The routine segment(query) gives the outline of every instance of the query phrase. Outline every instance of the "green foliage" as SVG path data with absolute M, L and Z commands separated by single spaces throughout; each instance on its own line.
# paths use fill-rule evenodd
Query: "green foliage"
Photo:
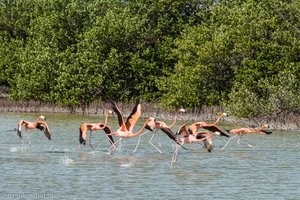
M 266 117 L 275 118 L 278 116 L 284 116 L 291 113 L 299 115 L 300 113 L 300 76 L 300 67 L 299 63 L 295 64 L 291 63 L 292 64 L 283 70 L 277 75 L 260 80 L 255 87 L 249 87 L 244 83 L 240 83 L 236 82 L 230 95 L 230 104 L 228 104 L 228 107 L 235 116 L 242 117 L 246 116 L 250 118 L 255 117 Z
M 280 114 L 286 114 L 290 112 L 299 113 L 299 98 L 291 94 L 295 92 L 299 94 L 299 90 L 296 86 L 299 88 L 299 67 L 299 54 L 300 50 L 299 41 L 299 3 L 285 3 L 274 1 L 263 3 L 242 4 L 240 8 L 232 9 L 239 19 L 235 21 L 236 25 L 241 28 L 235 30 L 234 35 L 240 34 L 241 38 L 235 36 L 235 45 L 232 52 L 238 62 L 233 67 L 235 75 L 234 80 L 234 85 L 229 95 L 230 100 L 226 104 L 234 114 L 241 117 L 270 116 L 274 117 Z M 293 102 L 288 101 L 289 97 L 293 99 Z
M 226 105 L 231 112 L 240 117 L 271 116 L 293 113 L 299 114 L 299 92 L 300 30 L 300 2 L 295 0 L 287 1 L 234 1 L 192 0 L 186 1 L 174 0 L 149 1 L 133 0 L 128 1 L 110 0 L 23 0 L 13 1 L 5 0 L 0 3 L 0 84 L 9 87 L 9 98 L 16 100 L 32 99 L 58 103 L 71 106 L 85 104 L 95 101 L 106 101 L 110 99 L 121 101 L 131 101 L 140 95 L 144 101 L 161 103 L 166 108 L 184 107 L 193 109 L 204 106 L 219 105 Z

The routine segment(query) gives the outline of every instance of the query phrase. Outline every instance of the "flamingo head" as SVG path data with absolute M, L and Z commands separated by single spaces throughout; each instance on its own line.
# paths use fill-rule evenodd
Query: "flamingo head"
M 46 117 L 44 115 L 40 115 L 38 118 L 38 120 L 45 120 L 46 122 Z
M 151 117 L 150 116 L 147 120 L 148 123 L 147 124 L 145 128 L 148 130 L 153 131 L 154 131 L 154 129 L 156 122 L 155 118 Z
M 110 115 L 113 113 L 110 109 L 109 111 L 108 109 L 107 114 L 111 114 Z
M 148 121 L 152 121 L 156 122 L 156 118 L 152 117 L 149 117 L 147 121 L 150 122 Z
M 223 113 L 222 112 L 221 117 L 223 117 L 227 116 L 227 113 Z
M 181 112 L 185 113 L 187 111 L 183 108 L 181 108 L 177 111 L 180 112 Z
M 263 123 L 262 128 L 269 128 L 269 125 L 268 124 L 264 124 Z

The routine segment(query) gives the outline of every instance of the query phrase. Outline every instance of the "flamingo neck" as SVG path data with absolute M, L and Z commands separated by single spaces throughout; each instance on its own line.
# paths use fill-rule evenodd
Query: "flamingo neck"
M 109 113 L 107 113 L 105 118 L 104 127 L 106 127 L 108 121 L 108 117 Z
M 264 129 L 266 128 L 262 125 L 257 131 L 258 132 L 259 132 Z
M 224 115 L 220 115 L 217 119 L 213 124 L 214 125 L 215 125 L 220 121 L 223 116 Z
M 166 127 L 168 128 L 172 128 L 176 123 L 179 113 L 179 112 L 178 110 L 175 114 L 175 116 L 172 124 Z
M 131 137 L 135 137 L 142 133 L 145 128 L 147 124 L 150 120 L 149 119 L 147 120 L 146 121 L 143 126 L 139 131 L 135 133 L 132 133 L 128 136 Z

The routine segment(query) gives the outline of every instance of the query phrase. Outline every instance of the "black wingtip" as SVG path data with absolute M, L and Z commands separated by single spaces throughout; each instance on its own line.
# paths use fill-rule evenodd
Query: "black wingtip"
M 188 149 L 179 143 L 179 146 L 180 144 L 182 148 L 186 150 L 190 150 Z
M 220 136 L 230 137 L 230 136 L 223 132 L 222 131 L 220 135 L 222 135 Z
M 82 132 L 80 128 L 79 129 L 79 133 L 80 131 L 79 138 L 79 143 L 85 145 L 86 144 L 86 140 L 84 140 L 82 136 Z
M 272 132 L 270 131 L 261 130 L 261 132 L 263 132 L 268 135 L 268 134 L 272 134 Z
M 86 144 L 86 140 L 85 140 L 81 138 L 79 140 L 80 144 L 86 145 L 84 144 Z
M 116 105 L 115 101 L 111 99 L 112 100 L 110 100 L 107 102 L 114 106 Z
M 145 126 L 145 130 L 146 129 L 152 132 L 154 131 L 148 124 Z

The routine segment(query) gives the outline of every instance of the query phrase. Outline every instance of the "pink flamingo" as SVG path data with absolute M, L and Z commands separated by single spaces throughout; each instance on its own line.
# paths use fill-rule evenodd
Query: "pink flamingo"
M 167 125 L 165 122 L 161 121 L 152 120 L 147 124 L 146 129 L 151 130 L 149 131 L 154 131 L 154 132 L 149 141 L 150 144 L 157 150 L 161 153 L 163 152 L 156 146 L 152 143 L 152 141 L 154 137 L 159 129 L 163 131 L 164 133 L 168 135 L 168 137 L 177 143 L 178 143 L 176 139 L 176 135 L 170 130 L 176 123 L 180 112 L 186 112 L 185 109 L 181 108 L 176 111 L 174 119 L 172 123 L 173 124 Z M 140 138 L 142 136 L 141 134 Z
M 223 136 L 230 137 L 217 126 L 216 125 L 221 119 L 222 118 L 228 115 L 226 113 L 222 113 L 217 119 L 214 123 L 201 122 L 197 122 L 192 124 L 188 127 L 189 133 L 190 131 L 193 135 L 194 134 L 198 132 L 198 129 L 202 128 L 208 130 L 212 132 L 219 132 L 221 136 Z
M 223 150 L 233 138 L 238 137 L 239 137 L 238 142 L 237 140 L 237 144 L 240 144 L 241 136 L 247 134 L 252 134 L 257 133 L 266 135 L 264 134 L 269 134 L 273 133 L 269 131 L 265 131 L 264 129 L 270 127 L 266 124 L 264 124 L 258 129 L 242 128 L 232 129 L 227 131 L 231 134 L 233 134 L 236 136 L 231 137 L 224 146 L 221 150 Z M 251 147 L 252 146 L 248 144 L 248 146 L 249 146 Z
M 31 146 L 31 142 L 29 136 L 27 135 L 27 131 L 30 130 L 34 129 L 38 129 L 42 131 L 44 131 L 45 136 L 50 140 L 51 140 L 51 133 L 47 123 L 46 122 L 41 120 L 46 120 L 45 116 L 41 115 L 40 115 L 35 122 L 31 122 L 23 120 L 23 119 L 18 122 L 18 125 L 17 134 L 20 138 L 23 145 L 23 141 L 21 131 L 22 126 L 26 127 L 25 128 L 25 134 L 28 140 L 28 142 Z
M 138 98 L 134 107 L 126 122 L 125 122 L 122 114 L 120 110 L 114 101 L 111 101 L 112 108 L 117 115 L 119 124 L 120 126 L 117 130 L 116 132 L 112 132 L 110 135 L 116 136 L 120 138 L 117 142 L 110 147 L 110 152 L 112 152 L 115 148 L 115 144 L 119 142 L 120 141 L 124 138 L 132 138 L 137 136 L 140 135 L 147 125 L 148 122 L 155 119 L 153 117 L 149 117 L 145 122 L 141 129 L 138 132 L 134 133 L 133 134 L 133 129 L 136 123 L 140 117 L 141 115 L 141 106 L 140 99 Z M 137 147 L 139 143 L 139 141 L 136 146 L 137 149 Z
M 108 121 L 108 116 L 112 114 L 112 111 L 110 110 L 109 109 L 106 113 L 105 121 L 103 125 L 103 123 L 84 123 L 80 125 L 79 132 L 80 132 L 79 137 L 79 146 L 78 146 L 79 148 L 81 144 L 85 145 L 87 136 L 86 132 L 89 130 L 90 132 L 89 145 L 94 151 L 94 149 L 91 143 L 92 131 L 99 130 L 104 130 L 111 144 L 115 143 L 114 142 L 113 137 L 110 135 L 108 135 L 112 132 L 110 126 L 107 125 Z

